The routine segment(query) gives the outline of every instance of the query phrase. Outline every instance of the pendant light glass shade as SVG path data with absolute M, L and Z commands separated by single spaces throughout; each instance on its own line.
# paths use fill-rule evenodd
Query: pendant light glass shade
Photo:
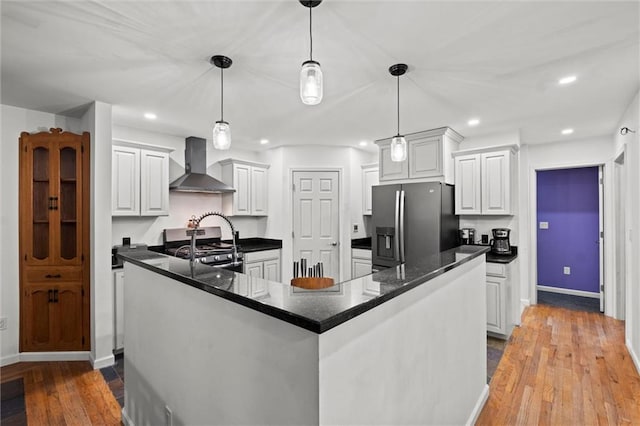
M 222 150 L 226 150 L 230 148 L 231 142 L 231 136 L 230 127 L 228 123 L 224 121 L 216 121 L 215 125 L 213 129 L 213 144 L 215 149 Z
M 321 102 L 323 95 L 323 75 L 319 63 L 315 61 L 310 60 L 303 62 L 300 74 L 300 96 L 303 103 L 307 105 L 316 105 Z
M 401 162 L 406 160 L 407 156 L 407 144 L 404 136 L 400 135 L 396 135 L 392 139 L 390 147 L 391 160 L 395 162 Z

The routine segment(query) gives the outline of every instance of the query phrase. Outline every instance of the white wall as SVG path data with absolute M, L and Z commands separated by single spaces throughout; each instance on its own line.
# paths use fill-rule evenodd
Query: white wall
M 626 197 L 628 212 L 628 219 L 626 235 L 620 237 L 627 239 L 626 244 L 627 248 L 626 257 L 627 269 L 626 284 L 625 334 L 627 347 L 631 354 L 637 369 L 640 373 L 640 264 L 638 260 L 640 256 L 640 132 L 640 119 L 639 94 L 636 94 L 633 100 L 621 118 L 618 126 L 615 130 L 615 158 L 624 150 L 625 154 L 625 169 L 627 176 Z M 627 127 L 636 132 L 621 136 L 619 132 L 620 127 Z
M 123 237 L 131 237 L 132 242 L 145 243 L 152 245 L 162 244 L 161 231 L 166 228 L 175 228 L 186 227 L 188 219 L 193 215 L 197 216 L 208 211 L 222 211 L 221 195 L 215 194 L 181 193 L 170 191 L 169 199 L 170 207 L 168 216 L 150 217 L 113 217 L 111 244 L 116 245 L 121 244 Z M 121 126 L 113 126 L 113 139 L 120 139 L 171 148 L 175 149 L 170 155 L 170 182 L 184 174 L 184 160 L 185 137 L 147 131 Z M 260 155 L 256 152 L 231 148 L 226 151 L 215 150 L 208 140 L 207 147 L 207 164 L 208 174 L 220 180 L 221 175 L 221 169 L 218 161 L 228 158 L 233 158 L 251 161 L 262 162 Z M 233 223 L 241 238 L 254 237 L 265 237 L 268 218 L 249 218 L 233 217 Z M 205 219 L 204 225 L 216 226 L 220 224 L 223 232 L 223 238 L 231 238 L 230 232 L 224 224 L 216 218 Z M 278 173 L 279 170 L 272 167 L 269 174 Z M 270 201 L 269 208 L 274 205 Z
M 269 237 L 283 239 L 282 258 L 282 280 L 287 283 L 291 278 L 291 270 L 288 266 L 292 260 L 292 196 L 291 189 L 292 169 L 341 169 L 340 220 L 340 235 L 341 281 L 350 277 L 350 238 L 360 238 L 366 236 L 362 213 L 361 165 L 376 162 L 378 155 L 349 147 L 299 146 L 288 146 L 270 150 L 264 153 L 262 157 L 266 163 L 271 164 L 269 187 L 269 219 L 265 233 Z M 351 232 L 353 224 L 358 224 L 358 233 Z
M 520 247 L 519 256 L 521 260 L 520 268 L 521 284 L 521 296 L 523 304 L 534 303 L 538 299 L 535 290 L 537 282 L 536 233 L 536 170 L 569 168 L 574 167 L 604 165 L 604 196 L 604 219 L 605 247 L 613 247 L 611 238 L 613 231 L 612 213 L 614 208 L 613 197 L 613 139 L 610 135 L 598 138 L 594 138 L 556 143 L 529 145 L 524 146 L 520 153 L 520 193 Z M 613 250 L 605 249 L 605 292 L 611 291 L 613 276 Z M 610 316 L 613 307 L 611 298 L 605 297 L 605 313 Z
M 7 318 L 7 329 L 0 332 L 0 364 L 4 365 L 18 361 L 19 341 L 19 237 L 19 199 L 18 195 L 19 179 L 19 137 L 21 132 L 25 131 L 31 133 L 42 131 L 47 131 L 51 128 L 58 127 L 78 134 L 82 130 L 80 120 L 1 104 L 1 166 L 0 170 L 2 195 L 0 207 L 1 220 L 0 227 L 2 242 L 0 258 L 1 265 L 0 276 L 1 293 L 0 316 Z
M 111 144 L 112 110 L 111 105 L 96 101 L 89 108 L 82 118 L 82 130 L 90 133 L 90 172 L 91 178 L 90 201 L 91 218 L 90 231 L 90 286 L 91 308 L 91 360 L 94 368 L 100 368 L 113 364 L 114 306 L 114 296 L 110 257 L 111 222 L 110 217 L 111 195 Z

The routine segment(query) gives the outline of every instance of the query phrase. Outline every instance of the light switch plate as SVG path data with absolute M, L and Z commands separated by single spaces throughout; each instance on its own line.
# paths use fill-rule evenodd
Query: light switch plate
M 353 232 L 358 232 L 359 227 L 358 224 L 353 224 Z
M 571 274 L 571 270 L 570 267 L 566 266 L 563 269 L 563 271 L 565 275 L 569 275 Z
M 539 222 L 539 229 L 548 229 L 549 227 L 549 223 L 547 222 Z

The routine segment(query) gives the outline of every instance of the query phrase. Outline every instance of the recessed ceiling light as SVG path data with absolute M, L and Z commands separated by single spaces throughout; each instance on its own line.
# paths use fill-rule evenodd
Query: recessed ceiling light
M 264 145 L 269 143 L 269 140 L 267 139 L 261 139 L 260 142 L 260 144 Z
M 148 112 L 144 114 L 144 117 L 149 120 L 155 120 L 157 117 L 156 113 Z
M 474 119 L 471 119 L 466 123 L 470 126 L 475 126 L 479 124 L 480 122 L 480 120 L 476 118 L 472 118 Z
M 569 75 L 571 76 L 566 76 L 558 80 L 558 84 L 563 85 L 569 84 L 575 82 L 577 78 L 575 75 Z
M 564 129 L 560 132 L 564 135 L 568 135 L 573 133 L 574 131 L 574 129 L 570 128 L 566 128 L 568 129 Z
M 359 144 L 361 146 L 367 146 L 367 141 L 360 141 Z

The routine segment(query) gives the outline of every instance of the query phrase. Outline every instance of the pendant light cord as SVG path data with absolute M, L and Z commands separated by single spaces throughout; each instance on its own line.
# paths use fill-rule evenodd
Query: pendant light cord
M 397 133 L 398 137 L 400 135 L 399 130 L 400 119 L 399 106 L 399 100 L 400 96 L 399 89 L 399 75 L 395 77 L 397 77 Z
M 223 114 L 223 100 L 224 94 L 223 89 L 224 91 L 223 76 L 224 68 L 221 68 L 221 121 L 224 121 Z
M 314 60 L 312 59 L 313 47 L 312 26 L 312 7 L 309 7 L 310 17 L 309 21 L 310 25 L 309 24 L 310 32 L 310 60 Z

